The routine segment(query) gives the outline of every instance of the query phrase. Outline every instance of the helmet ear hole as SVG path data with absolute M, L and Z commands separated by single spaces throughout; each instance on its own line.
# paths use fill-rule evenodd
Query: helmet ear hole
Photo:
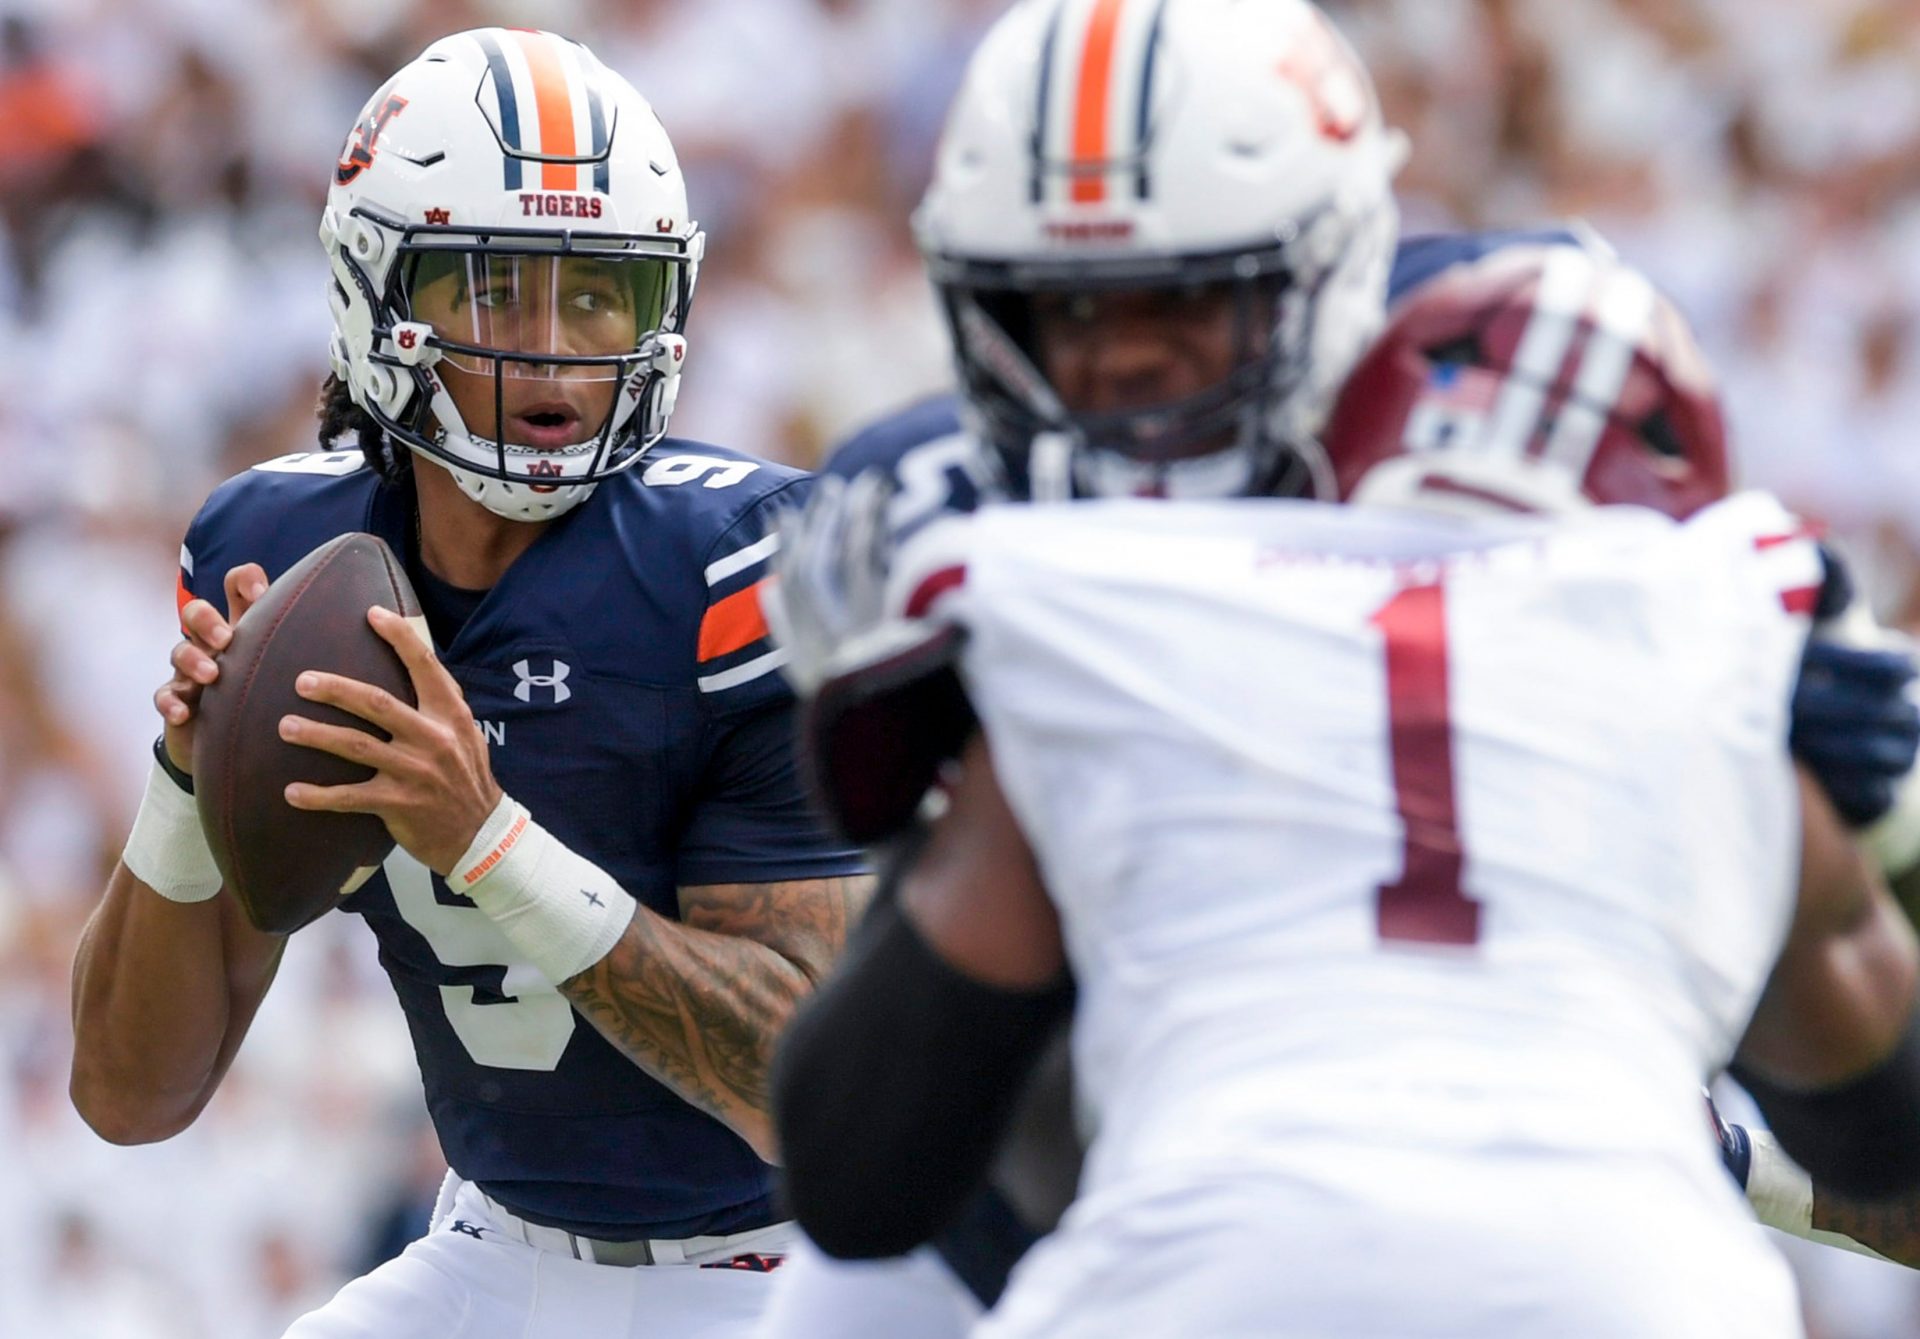
M 377 268 L 386 247 L 379 229 L 362 220 L 354 220 L 349 229 L 350 233 L 349 246 L 356 259 L 369 268 Z
M 1665 459 L 1684 460 L 1686 456 L 1686 449 L 1664 405 L 1644 418 L 1638 429 L 1640 437 L 1653 453 Z
M 1426 357 L 1433 363 L 1450 366 L 1484 366 L 1487 362 L 1482 344 L 1477 334 L 1466 334 L 1424 349 Z

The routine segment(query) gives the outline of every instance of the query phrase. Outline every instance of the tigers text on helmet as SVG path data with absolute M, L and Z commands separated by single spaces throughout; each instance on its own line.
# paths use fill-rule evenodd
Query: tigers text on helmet
M 1644 276 L 1605 253 L 1573 246 L 1516 247 L 1442 273 L 1403 301 L 1381 339 L 1356 368 L 1323 435 L 1341 498 L 1362 504 L 1406 505 L 1452 511 L 1558 512 L 1593 504 L 1636 504 L 1682 519 L 1729 492 L 1729 462 L 1721 412 L 1709 369 L 1683 316 Z
M 394 75 L 366 104 L 335 169 L 319 232 L 332 268 L 333 371 L 386 434 L 449 470 L 469 495 L 497 514 L 515 520 L 551 519 L 585 499 L 599 480 L 630 467 L 666 432 L 686 352 L 683 328 L 705 239 L 688 215 L 684 185 L 670 141 L 645 98 L 582 46 L 551 33 L 489 27 L 442 38 Z
M 1038 496 L 1145 494 L 1183 496 L 1330 491 L 1313 438 L 1344 376 L 1381 326 L 1397 222 L 1390 181 L 1404 154 L 1404 138 L 1386 128 L 1366 70 L 1319 10 L 1304 0 L 1022 0 L 995 25 L 974 57 L 948 120 L 933 181 L 915 217 L 916 236 L 949 321 L 963 391 L 975 426 L 1007 468 L 1010 488 Z M 1177 361 L 1191 331 L 1219 350 L 1208 362 L 1152 369 L 1098 342 L 1120 328 L 1153 334 Z M 1105 359 L 1101 394 L 1079 393 L 1063 366 L 1070 352 Z

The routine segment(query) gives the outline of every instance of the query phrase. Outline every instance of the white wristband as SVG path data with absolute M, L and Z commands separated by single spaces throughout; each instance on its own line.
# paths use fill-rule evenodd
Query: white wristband
M 534 822 L 524 807 L 504 795 L 446 881 L 452 889 L 467 895 L 494 921 L 508 940 L 556 986 L 581 973 L 605 957 L 628 926 L 639 904 L 603 870 L 574 852 Z
M 1749 1129 L 1748 1136 L 1751 1152 L 1747 1193 L 1759 1222 L 1805 1239 L 1878 1260 L 1889 1259 L 1845 1234 L 1812 1228 L 1813 1186 L 1810 1176 L 1782 1150 L 1769 1132 Z
M 1749 1129 L 1751 1158 L 1745 1190 L 1759 1222 L 1803 1238 L 1811 1231 L 1813 1188 L 1810 1176 L 1782 1150 L 1772 1135 L 1766 1131 Z
M 198 904 L 218 895 L 223 883 L 204 833 L 194 797 L 181 789 L 155 761 L 150 773 L 146 789 L 121 860 L 133 876 L 169 901 Z

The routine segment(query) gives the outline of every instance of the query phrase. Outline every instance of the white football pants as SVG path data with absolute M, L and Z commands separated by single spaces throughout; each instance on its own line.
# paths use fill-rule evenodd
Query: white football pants
M 1802 1332 L 1793 1277 L 1718 1167 L 1697 1176 L 1617 1157 L 1432 1156 L 1330 1146 L 1317 1166 L 1249 1171 L 1237 1178 L 1092 1192 L 1070 1209 L 1060 1229 L 1016 1266 L 1005 1296 L 974 1339 L 1476 1339 L 1492 1336 L 1563 1339 L 1798 1339 Z
M 403 1254 L 344 1287 L 328 1304 L 295 1322 L 284 1339 L 618 1339 L 747 1339 L 768 1299 L 776 1274 L 703 1267 L 698 1263 L 621 1266 L 596 1264 L 526 1244 L 505 1231 L 475 1186 L 460 1182 L 425 1236 L 411 1244 Z M 753 1248 L 773 1255 L 785 1251 L 788 1242 L 775 1238 Z

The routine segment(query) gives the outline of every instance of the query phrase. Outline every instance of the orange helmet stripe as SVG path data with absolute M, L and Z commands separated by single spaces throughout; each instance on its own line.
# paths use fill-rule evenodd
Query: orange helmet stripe
M 1105 162 L 1109 153 L 1107 140 L 1111 75 L 1120 12 L 1126 0 L 1098 0 L 1089 18 L 1086 38 L 1082 48 L 1073 129 L 1073 170 L 1071 198 L 1076 203 L 1098 203 L 1106 198 Z
M 534 86 L 542 157 L 571 157 L 577 154 L 572 98 L 565 70 L 551 36 L 543 33 L 515 30 L 514 34 L 526 59 Z M 542 189 L 574 191 L 579 188 L 578 165 L 548 162 L 542 164 Z

